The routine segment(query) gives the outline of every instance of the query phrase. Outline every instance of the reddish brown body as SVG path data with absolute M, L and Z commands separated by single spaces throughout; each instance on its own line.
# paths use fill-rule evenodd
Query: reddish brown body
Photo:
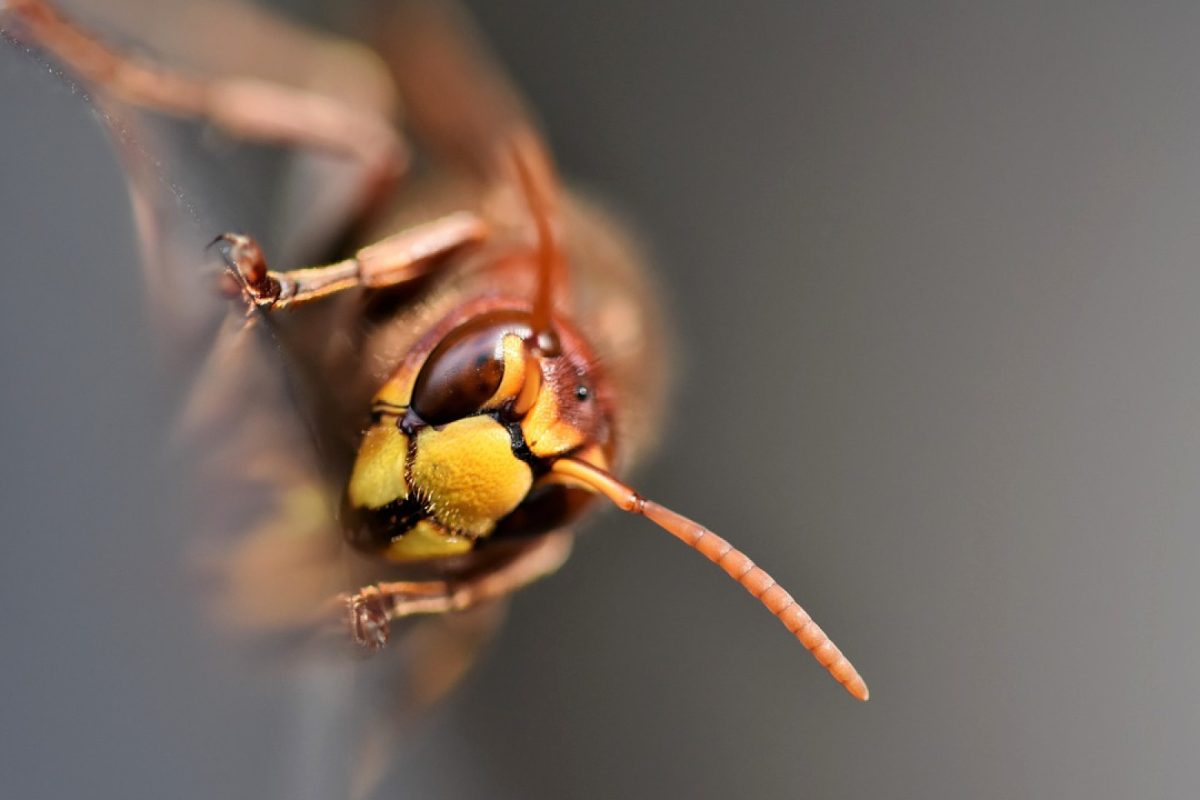
M 584 498 L 603 496 L 625 511 L 644 516 L 721 567 L 768 608 L 852 694 L 865 701 L 868 689 L 849 662 L 787 592 L 738 550 L 706 528 L 642 496 L 618 479 L 642 453 L 660 426 L 665 389 L 662 315 L 633 246 L 607 216 L 579 197 L 560 192 L 547 154 L 521 103 L 454 12 L 438 2 L 421 5 L 388 19 L 386 51 L 411 129 L 439 169 L 434 177 L 404 184 L 393 206 L 393 193 L 409 161 L 405 142 L 379 111 L 349 106 L 326 94 L 262 80 L 192 78 L 128 58 L 106 47 L 37 0 L 9 0 L 23 34 L 42 44 L 84 77 L 126 103 L 205 121 L 238 136 L 336 153 L 359 166 L 346 218 L 365 245 L 343 262 L 275 273 L 254 241 L 241 234 L 218 238 L 228 269 L 226 286 L 282 353 L 321 461 L 292 485 L 342 497 L 340 522 L 312 506 L 291 517 L 294 489 L 280 497 L 277 510 L 227 561 L 231 615 L 240 623 L 307 625 L 328 619 L 329 603 L 359 645 L 378 650 L 394 620 L 417 614 L 445 614 L 483 606 L 558 568 L 570 549 L 569 531 L 541 531 L 524 503 L 548 485 Z M 231 463 L 223 450 L 213 472 L 234 483 L 293 475 L 292 468 L 276 468 L 265 453 L 295 439 L 278 408 L 245 408 L 231 438 L 244 455 Z M 229 356 L 250 346 L 239 319 L 212 361 L 195 417 L 203 423 L 235 404 L 250 361 Z M 421 568 L 421 579 L 399 581 L 380 555 Z M 372 536 L 357 535 L 355 519 L 368 519 Z M 338 545 L 337 527 L 364 556 Z M 476 368 L 466 356 L 481 347 Z

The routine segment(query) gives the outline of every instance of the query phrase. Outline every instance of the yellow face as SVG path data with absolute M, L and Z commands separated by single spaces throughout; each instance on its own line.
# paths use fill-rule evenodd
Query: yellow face
M 549 474 L 550 459 L 570 454 L 606 468 L 609 425 L 602 394 L 593 387 L 594 368 L 577 338 L 567 331 L 559 352 L 545 353 L 532 344 L 527 312 L 500 309 L 471 317 L 441 338 L 422 361 L 406 362 L 378 392 L 373 403 L 373 422 L 363 437 L 347 488 L 350 542 L 395 561 L 416 561 L 464 554 L 485 541 L 505 535 L 532 534 L 561 523 L 583 504 L 578 491 Z

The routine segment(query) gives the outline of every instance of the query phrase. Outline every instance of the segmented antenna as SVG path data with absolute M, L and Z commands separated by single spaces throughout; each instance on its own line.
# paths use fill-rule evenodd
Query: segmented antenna
M 603 470 L 578 459 L 563 457 L 553 463 L 550 471 L 579 482 L 602 494 L 622 510 L 643 516 L 692 547 L 721 568 L 751 594 L 762 602 L 850 694 L 863 702 L 869 698 L 869 688 L 850 662 L 803 608 L 766 571 L 755 565 L 751 559 L 724 539 L 697 523 L 673 511 L 642 497 L 634 490 Z

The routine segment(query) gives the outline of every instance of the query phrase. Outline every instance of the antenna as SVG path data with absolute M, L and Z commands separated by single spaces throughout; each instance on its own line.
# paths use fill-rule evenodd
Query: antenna
M 564 272 L 565 260 L 554 229 L 553 218 L 555 200 L 553 196 L 555 181 L 549 162 L 540 144 L 525 137 L 520 137 L 513 146 L 513 159 L 520 185 L 536 228 L 537 238 L 538 285 L 534 300 L 531 324 L 534 344 L 542 354 L 553 355 L 559 351 L 559 343 L 552 322 L 555 283 Z
M 762 602 L 849 693 L 863 702 L 869 698 L 869 688 L 850 662 L 804 609 L 768 574 L 743 553 L 721 537 L 690 519 L 645 498 L 607 472 L 578 459 L 563 456 L 552 463 L 551 472 L 579 482 L 605 496 L 615 505 L 624 511 L 644 516 L 700 553 L 721 568 L 751 594 Z

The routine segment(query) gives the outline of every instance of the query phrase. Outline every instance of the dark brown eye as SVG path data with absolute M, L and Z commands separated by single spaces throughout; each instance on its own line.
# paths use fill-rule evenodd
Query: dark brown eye
M 421 419 L 430 424 L 439 425 L 463 418 L 476 412 L 493 396 L 500 385 L 504 374 L 503 339 L 506 334 L 515 333 L 523 338 L 531 335 L 526 316 L 515 311 L 481 316 L 464 324 L 447 335 L 433 350 L 417 377 L 412 394 L 412 408 Z

